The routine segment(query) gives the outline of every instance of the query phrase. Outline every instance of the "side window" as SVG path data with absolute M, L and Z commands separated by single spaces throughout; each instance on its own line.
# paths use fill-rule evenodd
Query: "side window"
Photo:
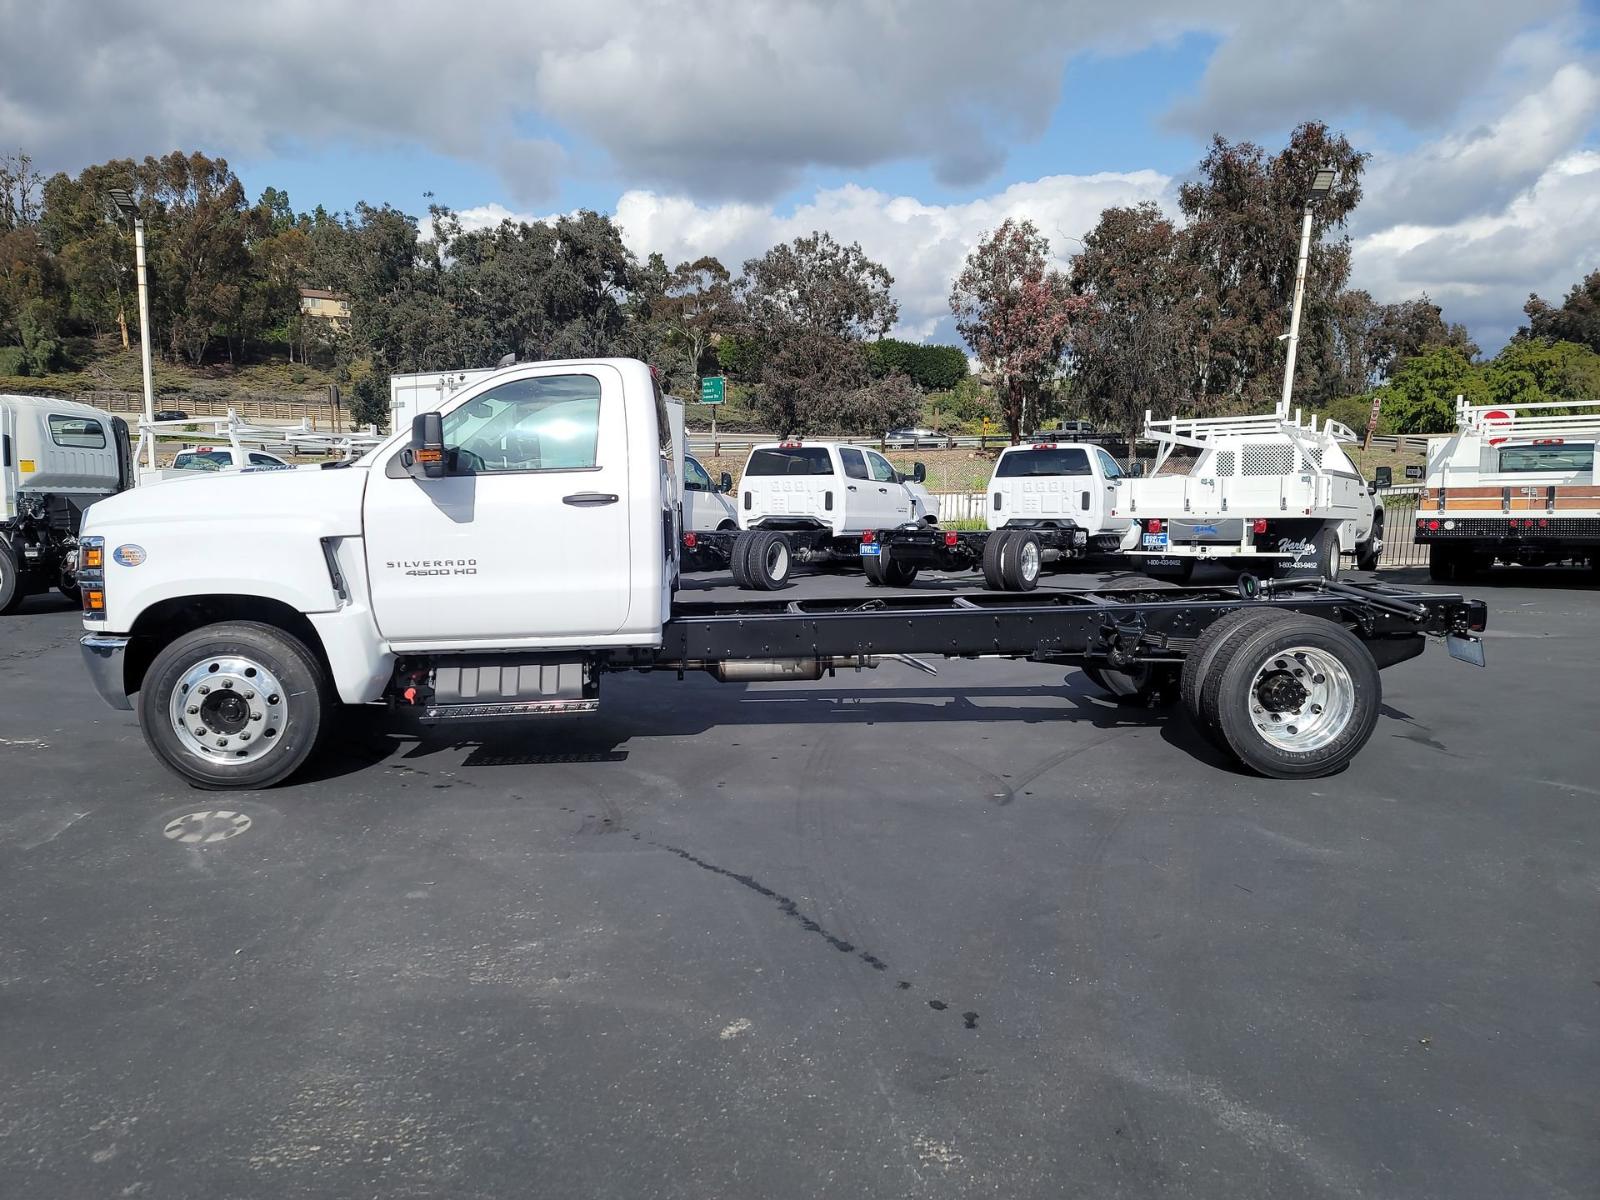
M 592 375 L 574 374 L 517 380 L 502 384 L 452 410 L 442 419 L 445 447 L 457 450 L 458 469 L 465 474 L 591 469 L 596 466 L 601 391 L 599 380 Z
M 693 458 L 685 458 L 685 489 L 691 491 L 710 492 L 714 490 L 709 475 L 698 461 Z
M 880 482 L 896 482 L 898 477 L 892 466 L 882 456 L 868 451 L 867 456 L 873 480 Z
M 49 431 L 53 442 L 60 447 L 100 449 L 108 445 L 104 427 L 95 419 L 52 414 L 47 417 Z
M 850 448 L 841 448 L 839 452 L 846 476 L 857 479 L 868 479 L 869 475 L 864 457 L 861 451 Z
M 1097 455 L 1105 478 L 1109 480 L 1121 478 L 1124 473 L 1114 459 L 1103 449 L 1097 449 Z
M 251 452 L 249 455 L 249 464 L 253 466 L 277 466 L 284 465 L 277 459 L 264 453 L 258 452 Z

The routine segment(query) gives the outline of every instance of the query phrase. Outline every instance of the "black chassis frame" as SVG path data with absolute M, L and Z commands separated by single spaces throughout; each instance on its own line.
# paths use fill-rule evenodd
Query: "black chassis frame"
M 1240 607 L 1262 605 L 1337 621 L 1363 639 L 1381 668 L 1422 653 L 1425 635 L 1470 637 L 1486 627 L 1486 603 L 1457 595 L 1411 591 L 1382 584 L 1352 585 L 1314 579 L 1267 582 L 1246 576 L 1237 589 L 1139 587 L 1109 591 L 907 595 L 859 600 L 684 602 L 675 605 L 659 649 L 615 651 L 603 661 L 604 669 L 689 669 L 708 662 L 923 654 L 947 657 L 1001 656 L 1125 668 L 1144 663 L 1180 663 L 1209 624 Z

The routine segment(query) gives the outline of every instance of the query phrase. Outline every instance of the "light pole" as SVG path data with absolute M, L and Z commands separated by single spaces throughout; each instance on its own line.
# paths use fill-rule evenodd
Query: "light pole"
M 152 469 L 156 467 L 154 430 L 148 427 L 154 420 L 153 387 L 146 260 L 143 223 L 132 195 L 126 189 L 114 188 L 109 190 L 109 197 L 121 216 L 132 219 L 135 241 L 137 283 L 139 310 L 145 422 L 146 426 L 147 466 Z
M 1322 167 L 1316 171 L 1304 209 L 1290 324 L 1283 386 L 1277 414 L 1280 421 L 1288 418 L 1297 353 L 1301 313 L 1308 265 L 1314 204 L 1331 190 L 1335 175 L 1333 167 Z

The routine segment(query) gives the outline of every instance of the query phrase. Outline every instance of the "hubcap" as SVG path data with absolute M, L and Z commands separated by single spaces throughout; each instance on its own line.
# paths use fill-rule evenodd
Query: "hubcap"
M 1297 647 L 1273 654 L 1258 668 L 1249 690 L 1252 724 L 1266 742 L 1284 751 L 1302 752 L 1320 749 L 1334 740 L 1346 728 L 1355 710 L 1355 688 L 1348 670 L 1334 654 L 1316 647 Z
M 1022 578 L 1031 581 L 1039 575 L 1041 568 L 1041 555 L 1039 545 L 1030 538 L 1024 541 L 1021 548 L 1019 560 L 1019 567 Z
M 221 763 L 249 762 L 265 756 L 280 742 L 289 714 L 287 698 L 279 680 L 263 664 L 242 656 L 230 655 L 201 658 L 187 669 L 174 688 L 169 705 L 169 717 L 174 733 L 186 749 L 208 760 Z
M 776 542 L 768 549 L 767 562 L 767 570 L 770 577 L 777 579 L 783 578 L 787 572 L 788 558 L 788 551 L 786 545 L 781 542 Z

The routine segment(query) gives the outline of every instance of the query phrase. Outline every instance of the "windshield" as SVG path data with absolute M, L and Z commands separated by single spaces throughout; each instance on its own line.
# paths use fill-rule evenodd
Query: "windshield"
M 1594 464 L 1594 443 L 1555 443 L 1554 444 L 1502 447 L 1499 451 L 1498 472 L 1503 473 L 1562 472 L 1592 472 Z
M 820 447 L 781 447 L 753 450 L 745 470 L 745 476 L 759 476 L 832 475 L 833 471 L 828 450 Z
M 1042 476 L 1080 476 L 1092 474 L 1086 452 L 1080 448 L 1052 448 L 1048 449 L 1022 449 L 1006 451 L 999 460 L 995 474 L 997 478 L 1037 477 Z

